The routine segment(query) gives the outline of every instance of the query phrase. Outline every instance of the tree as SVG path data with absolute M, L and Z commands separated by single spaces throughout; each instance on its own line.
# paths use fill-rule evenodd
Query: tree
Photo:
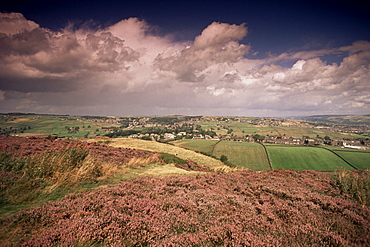
M 262 141 L 266 138 L 264 136 L 257 134 L 253 135 L 252 138 L 256 141 Z
M 228 159 L 226 155 L 221 155 L 220 160 L 226 165 L 230 167 L 237 167 L 235 165 L 228 161 Z
M 228 161 L 228 157 L 225 155 L 221 155 L 220 160 L 224 163 Z

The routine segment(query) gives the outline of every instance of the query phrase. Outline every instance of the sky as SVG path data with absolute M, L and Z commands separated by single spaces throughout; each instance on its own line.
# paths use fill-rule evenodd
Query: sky
M 370 114 L 370 18 L 366 1 L 355 0 L 349 1 L 314 0 L 310 1 L 287 0 L 277 1 L 237 1 L 233 0 L 175 1 L 144 0 L 130 1 L 68 1 L 12 1 L 0 2 L 0 113 L 14 112 L 56 114 L 111 116 L 144 115 L 187 115 L 278 117 L 338 114 Z

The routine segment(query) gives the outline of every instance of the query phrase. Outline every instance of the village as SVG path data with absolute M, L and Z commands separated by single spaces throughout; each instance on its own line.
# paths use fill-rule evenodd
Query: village
M 316 122 L 293 118 L 249 117 L 222 117 L 169 115 L 171 116 L 128 116 L 124 117 L 108 116 L 63 116 L 21 115 L 9 114 L 2 117 L 4 123 L 10 123 L 0 127 L 0 135 L 36 135 L 37 129 L 32 123 L 45 119 L 47 125 L 51 121 L 56 121 L 60 127 L 48 130 L 53 132 L 43 132 L 47 127 L 40 130 L 37 136 L 47 136 L 51 135 L 55 138 L 77 139 L 82 137 L 87 138 L 92 138 L 96 136 L 112 138 L 125 137 L 161 142 L 167 142 L 184 139 L 194 139 L 217 140 L 245 142 L 253 142 L 267 144 L 304 146 L 324 145 L 357 149 L 370 149 L 370 124 L 341 124 L 330 122 Z
M 125 118 L 123 122 L 127 124 L 120 130 L 121 134 L 135 132 L 126 137 L 165 142 L 176 140 L 187 139 L 224 140 L 228 141 L 251 142 L 256 142 L 269 144 L 290 145 L 303 145 L 307 146 L 328 145 L 356 149 L 370 149 L 370 138 L 351 138 L 350 136 L 346 138 L 331 138 L 329 135 L 312 137 L 306 136 L 296 137 L 298 136 L 288 136 L 284 134 L 274 135 L 247 134 L 243 132 L 243 135 L 237 134 L 231 129 L 229 123 L 234 122 L 245 123 L 253 126 L 262 128 L 267 127 L 290 127 L 320 130 L 326 130 L 334 132 L 347 133 L 370 133 L 370 126 L 364 126 L 340 125 L 327 123 L 313 124 L 308 122 L 295 119 L 271 118 L 264 118 L 210 117 L 187 117 L 185 120 L 180 117 L 167 117 L 162 118 L 150 117 Z M 120 134 L 117 130 L 110 130 L 110 134 L 106 134 L 111 137 L 115 137 Z M 223 134 L 218 133 L 221 128 L 227 130 L 227 133 Z M 214 127 L 206 128 L 207 123 L 214 123 Z M 114 120 L 120 122 L 123 118 Z

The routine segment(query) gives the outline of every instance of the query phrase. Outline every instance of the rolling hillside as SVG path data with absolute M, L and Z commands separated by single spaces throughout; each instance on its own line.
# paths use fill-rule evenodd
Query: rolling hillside
M 343 124 L 354 125 L 370 125 L 370 115 L 313 115 L 315 116 L 310 116 L 299 118 L 308 121 L 318 122 L 325 123 Z
M 158 177 L 148 176 L 127 180 L 114 187 L 98 189 L 90 192 L 69 194 L 59 201 L 43 204 L 0 219 L 0 242 L 5 246 L 162 246 L 370 246 L 370 207 L 353 200 L 337 186 L 333 186 L 334 181 L 327 174 L 310 171 L 301 172 L 282 170 L 264 172 L 242 171 L 227 173 L 214 173 L 172 177 Z
M 341 246 L 368 246 L 370 242 L 370 173 L 365 171 L 341 171 L 328 174 L 315 171 L 299 171 L 277 169 L 272 171 L 253 171 L 249 169 L 226 169 L 220 161 L 198 153 L 168 144 L 125 138 L 115 139 L 103 138 L 97 139 L 102 144 L 31 138 L 9 137 L 1 136 L 0 141 L 0 246 L 7 246 L 234 246 L 290 246 L 294 245 Z M 250 162 L 246 158 L 263 163 L 261 145 L 257 144 L 221 141 L 217 143 L 201 143 L 204 149 L 230 154 L 230 162 Z M 267 147 L 272 156 L 282 150 L 291 154 L 286 159 L 296 156 L 296 164 L 307 158 L 307 153 L 312 157 L 321 157 L 332 153 L 326 149 L 295 147 L 276 147 Z M 189 161 L 185 167 L 181 161 L 189 158 L 197 159 L 198 164 Z M 169 157 L 174 163 L 165 162 Z M 312 150 L 322 150 L 315 154 Z M 211 169 L 205 170 L 206 164 Z

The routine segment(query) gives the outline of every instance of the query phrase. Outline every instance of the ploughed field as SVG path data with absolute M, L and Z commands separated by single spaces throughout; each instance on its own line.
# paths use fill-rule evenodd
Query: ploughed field
M 180 159 L 176 154 L 180 151 L 174 148 L 171 152 L 175 155 L 141 150 L 105 146 L 92 143 L 83 143 L 9 137 L 0 137 L 1 157 L 0 193 L 2 213 L 0 217 L 0 246 L 211 246 L 370 246 L 370 175 L 369 171 L 343 171 L 332 173 L 323 173 L 311 170 L 303 171 L 280 169 L 264 171 L 255 171 L 241 168 L 232 170 L 220 169 L 215 171 L 214 167 L 201 165 L 193 161 Z M 155 172 L 145 174 L 145 170 L 157 171 L 158 167 L 176 172 L 158 176 Z M 23 209 L 5 211 L 17 203 L 23 203 Z

